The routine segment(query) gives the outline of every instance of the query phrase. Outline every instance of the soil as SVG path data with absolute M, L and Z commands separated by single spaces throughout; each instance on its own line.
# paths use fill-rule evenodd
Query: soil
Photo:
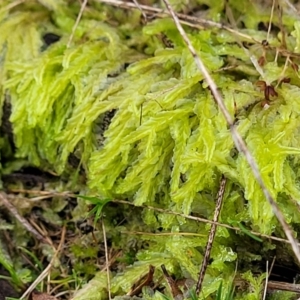
M 16 298 L 20 297 L 19 293 L 15 290 L 9 282 L 3 279 L 0 279 L 0 300 L 6 300 L 6 297 L 11 297 Z M 0 270 L 0 275 L 2 275 L 7 276 L 8 274 L 1 269 Z

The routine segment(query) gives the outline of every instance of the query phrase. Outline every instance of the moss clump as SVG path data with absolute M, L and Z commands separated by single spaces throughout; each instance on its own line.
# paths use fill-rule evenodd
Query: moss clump
M 68 43 L 79 8 L 77 4 L 47 1 L 24 3 L 8 10 L 9 0 L 0 5 L 0 46 L 1 66 L 0 76 L 1 104 L 10 103 L 15 150 L 13 159 L 26 159 L 26 163 L 66 175 L 71 173 L 70 156 L 77 158 L 86 174 L 88 188 L 86 193 L 104 198 L 118 198 L 127 199 L 137 205 L 147 204 L 185 214 L 197 214 L 211 219 L 221 174 L 226 175 L 228 182 L 221 217 L 222 222 L 232 224 L 243 222 L 261 233 L 282 235 L 269 205 L 266 201 L 243 156 L 236 151 L 227 125 L 203 77 L 196 68 L 194 61 L 171 19 L 157 19 L 142 27 L 139 11 L 124 11 L 91 2 L 84 13 L 68 48 Z M 300 88 L 299 75 L 295 67 L 299 60 L 300 23 L 296 15 L 274 15 L 271 34 L 259 29 L 269 21 L 271 11 L 259 3 L 245 1 L 228 1 L 232 17 L 245 27 L 234 32 L 212 26 L 201 30 L 187 29 L 191 41 L 215 80 L 238 130 L 256 159 L 267 187 L 283 212 L 288 223 L 295 227 L 300 221 L 300 215 L 295 209 L 295 203 L 289 200 L 300 198 L 299 175 Z M 138 262 L 123 275 L 118 274 L 112 281 L 114 293 L 124 293 L 141 274 L 146 272 L 149 264 L 159 267 L 162 263 L 177 274 L 196 279 L 206 240 L 207 227 L 169 214 L 157 214 L 150 210 L 143 210 L 143 230 L 156 232 L 158 228 L 176 233 L 186 230 L 199 236 L 142 237 L 150 244 L 147 249 L 137 253 Z M 213 262 L 208 269 L 205 279 L 204 294 L 208 295 L 216 291 L 221 279 L 232 278 L 236 253 L 232 242 L 235 238 L 227 229 L 219 228 L 212 253 Z M 215 21 L 222 21 L 226 16 L 225 3 L 214 0 L 205 13 Z M 5 146 L 6 140 L 2 137 L 3 172 L 11 168 L 12 156 Z M 257 87 L 258 80 L 275 91 L 269 97 Z M 244 14 L 244 7 L 249 7 L 250 13 Z M 48 42 L 47 35 L 57 38 Z M 170 42 L 165 45 L 162 35 Z M 268 44 L 261 42 L 268 37 Z M 261 103 L 269 106 L 266 110 Z

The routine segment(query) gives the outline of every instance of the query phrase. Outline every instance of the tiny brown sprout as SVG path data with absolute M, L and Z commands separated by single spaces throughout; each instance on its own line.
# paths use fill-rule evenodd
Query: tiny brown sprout
M 263 40 L 261 43 L 263 47 L 268 47 L 269 46 L 269 42 L 267 40 Z
M 273 86 L 270 86 L 268 85 L 265 90 L 264 92 L 265 98 L 268 102 L 270 100 L 270 96 L 275 97 L 279 96 L 278 95 L 278 94 L 275 90 Z
M 260 90 L 264 92 L 264 101 L 262 103 L 263 108 L 266 104 L 269 104 L 270 98 L 271 97 L 277 97 L 278 95 L 278 94 L 275 90 L 275 88 L 271 85 L 266 85 L 268 84 L 264 81 L 257 81 L 256 84 L 260 89 Z
M 278 83 L 278 84 L 285 83 L 290 83 L 291 79 L 287 77 L 285 77 L 281 79 Z
M 242 44 L 244 48 L 249 49 L 251 45 L 252 45 L 254 44 L 244 41 L 243 40 Z
M 258 63 L 260 67 L 261 65 L 261 67 L 265 65 L 266 59 L 264 55 L 262 56 L 258 59 Z
M 267 85 L 265 81 L 262 81 L 260 80 L 256 82 L 256 86 L 260 88 L 262 92 L 263 91 L 264 91 Z
M 263 40 L 261 43 L 261 44 L 263 48 L 262 50 L 263 52 L 261 56 L 258 61 L 258 63 L 260 66 L 264 66 L 267 60 L 266 57 L 266 51 L 269 47 L 269 44 L 267 40 Z

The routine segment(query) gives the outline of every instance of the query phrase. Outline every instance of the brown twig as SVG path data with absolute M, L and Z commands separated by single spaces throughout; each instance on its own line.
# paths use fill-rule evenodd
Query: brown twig
M 218 226 L 239 232 L 242 230 L 238 227 L 231 226 L 227 224 L 212 221 L 204 218 L 187 215 L 176 212 L 155 207 L 151 206 L 143 205 L 138 206 L 133 203 L 123 200 L 119 200 L 115 199 L 110 202 L 129 205 L 137 207 L 144 208 L 156 211 L 163 213 L 179 216 L 188 219 L 203 223 L 214 224 L 214 223 Z M 34 194 L 39 194 L 53 196 L 68 197 L 77 198 L 78 195 L 68 191 L 63 192 L 47 191 L 39 191 L 19 189 L 13 189 L 15 190 L 10 190 L 10 192 Z M 268 235 L 253 231 L 248 231 L 253 235 L 272 240 L 285 243 L 291 243 L 288 240 Z M 300 246 L 300 242 L 298 245 Z
M 62 192 L 41 190 L 37 190 L 19 189 L 9 189 L 9 192 L 14 193 L 20 193 L 33 194 L 44 195 L 48 195 L 54 197 L 52 196 L 70 197 L 77 197 L 73 192 L 67 191 Z
M 178 286 L 175 280 L 171 277 L 166 269 L 164 264 L 162 264 L 161 267 L 164 276 L 166 280 L 171 291 L 171 293 L 174 299 L 176 299 L 179 295 L 179 297 L 184 295 Z
M 198 279 L 196 286 L 196 295 L 199 295 L 202 285 L 207 267 L 208 266 L 212 247 L 217 227 L 216 222 L 218 222 L 219 215 L 221 210 L 223 200 L 226 184 L 226 179 L 223 175 L 222 177 L 220 187 L 218 192 L 216 205 L 213 218 L 214 223 L 211 226 L 211 227 L 208 240 L 206 247 L 205 252 L 202 263 Z
M 300 250 L 297 241 L 294 237 L 291 229 L 285 220 L 284 217 L 275 201 L 268 190 L 262 178 L 257 164 L 254 158 L 248 149 L 243 139 L 235 127 L 234 122 L 227 109 L 215 83 L 202 61 L 200 57 L 197 53 L 191 42 L 187 36 L 168 0 L 162 0 L 165 4 L 170 12 L 178 30 L 193 57 L 197 67 L 204 77 L 226 121 L 230 127 L 231 134 L 234 142 L 239 152 L 243 153 L 250 167 L 255 178 L 262 190 L 267 200 L 271 206 L 274 213 L 281 225 L 287 237 L 291 244 L 294 253 L 299 263 L 300 261 Z
M 102 217 L 101 221 L 102 225 L 103 237 L 105 252 L 106 266 L 107 266 L 106 270 L 107 274 L 107 288 L 108 292 L 109 300 L 111 300 L 111 291 L 110 274 L 109 261 L 108 250 L 106 234 L 106 231 L 104 221 Z
M 147 205 L 140 205 L 140 206 L 130 202 L 123 200 L 112 200 L 113 203 L 117 203 L 129 205 L 146 209 L 148 209 L 162 213 L 183 217 L 183 218 L 193 220 L 197 222 L 200 222 L 210 224 L 215 224 L 218 226 L 236 231 L 240 232 L 242 228 L 231 226 L 227 224 L 216 222 L 204 218 L 193 216 L 188 215 L 168 210 Z M 248 230 L 250 231 L 248 232 L 256 236 L 279 242 L 290 244 L 290 241 L 285 239 L 280 238 Z M 300 243 L 298 243 L 298 246 L 300 246 Z
M 115 203 L 130 205 L 144 209 L 148 209 L 156 211 L 162 213 L 178 216 L 198 222 L 210 224 L 214 224 L 214 223 L 218 226 L 239 232 L 241 231 L 241 228 L 222 223 L 212 221 L 204 218 L 193 216 L 188 215 L 164 209 L 146 205 L 137 205 L 128 201 L 115 199 L 110 202 Z M 10 190 L 10 192 L 39 194 L 53 196 L 67 197 L 77 198 L 78 195 L 68 191 L 64 192 L 42 191 L 27 190 L 19 189 L 13 189 L 15 190 Z M 271 240 L 284 243 L 290 244 L 290 241 L 282 238 L 276 237 L 270 235 L 264 234 L 254 231 L 249 231 L 249 233 L 253 234 L 253 235 Z M 32 198 L 27 198 L 25 199 L 29 200 Z M 298 245 L 300 246 L 300 242 Z
M 50 244 L 53 248 L 54 246 L 52 241 L 49 237 L 47 231 L 43 225 L 43 224 L 38 225 L 33 218 L 30 218 L 29 221 L 28 221 L 37 232 L 44 237 L 44 239 L 48 242 L 49 246 Z
M 274 265 L 276 260 L 276 256 L 275 255 L 272 261 L 271 266 L 269 270 L 269 277 L 271 273 L 272 273 Z
M 273 0 L 272 2 L 272 6 L 271 11 L 269 23 L 268 28 L 266 41 L 267 40 L 268 42 L 270 34 L 271 33 L 272 23 L 274 13 L 275 3 L 276 0 Z
M 264 73 L 256 57 L 252 54 L 250 52 L 243 44 L 240 39 L 239 36 L 236 36 L 236 41 L 238 45 L 242 48 L 246 55 L 250 58 L 251 62 L 262 79 L 266 78 L 265 77 Z M 232 27 L 235 28 L 237 28 L 236 22 L 233 15 L 232 11 L 228 3 L 226 5 L 226 14 Z
M 220 23 L 209 20 L 178 13 L 178 17 L 180 18 L 180 22 L 188 25 L 193 27 L 198 24 L 204 26 L 222 29 L 226 30 L 234 34 L 242 37 L 256 43 L 260 44 L 260 41 L 255 40 L 253 37 L 244 33 L 235 30 L 230 27 Z M 144 5 L 140 5 L 140 8 L 145 12 L 153 14 L 157 17 L 161 17 L 171 16 L 170 12 L 160 8 Z M 136 5 L 130 2 L 117 0 L 98 0 L 99 2 L 127 9 L 137 9 Z
M 11 203 L 7 198 L 6 194 L 2 193 L 0 193 L 0 199 L 1 201 L 10 212 L 21 224 L 25 229 L 33 235 L 39 240 L 44 243 L 50 244 L 49 243 L 38 231 L 34 229 L 28 221 L 18 213 L 17 209 Z
M 104 271 L 112 265 L 118 258 L 119 257 L 122 255 L 122 250 L 121 250 L 117 252 L 113 255 L 110 255 L 110 259 L 108 263 L 108 265 L 106 261 L 105 266 L 100 269 L 100 272 L 103 272 Z
M 278 11 L 279 25 L 280 31 L 282 36 L 281 37 L 281 47 L 285 49 L 287 48 L 286 38 L 286 34 L 283 23 L 283 10 L 282 6 L 279 6 L 277 10 Z
M 289 8 L 295 12 L 293 13 L 299 14 L 298 10 L 297 10 L 293 4 L 288 0 L 281 0 L 286 3 Z
M 263 298 L 261 299 L 265 300 L 266 299 L 267 289 L 268 282 L 270 274 L 269 267 L 269 263 L 267 260 L 266 265 L 266 277 L 264 289 Z
M 267 286 L 269 290 L 280 290 L 293 292 L 300 293 L 300 284 L 289 283 L 276 281 L 269 281 Z
M 20 299 L 20 300 L 24 299 L 35 289 L 37 285 L 47 277 L 58 255 L 61 250 L 65 240 L 66 231 L 66 227 L 64 226 L 62 230 L 62 232 L 60 242 L 57 249 L 48 265 L 43 271 L 37 278 L 23 294 Z
M 145 23 L 149 22 L 148 21 L 147 15 L 146 14 L 143 10 L 143 9 L 140 4 L 139 4 L 137 0 L 133 0 L 133 1 L 136 6 L 140 11 L 144 19 Z
M 201 29 L 205 27 L 215 28 L 219 29 L 223 29 L 231 33 L 237 37 L 243 38 L 248 40 L 253 43 L 261 45 L 261 41 L 257 40 L 251 36 L 239 31 L 238 30 L 224 24 L 205 19 L 183 14 L 179 13 L 177 15 L 181 24 L 185 24 L 191 27 Z M 161 18 L 172 15 L 171 13 L 160 8 L 144 5 L 140 5 L 140 8 L 145 12 L 149 14 L 155 14 L 155 17 Z M 120 7 L 126 9 L 138 9 L 135 4 L 127 1 L 117 0 L 98 0 L 98 2 L 105 3 L 113 6 Z M 280 48 L 276 48 L 269 46 L 269 48 L 277 51 L 282 54 L 280 55 L 300 58 L 300 54 L 298 53 L 292 52 L 285 49 Z M 254 56 L 249 55 L 251 60 L 253 60 Z
M 131 231 L 121 231 L 121 233 L 126 234 L 137 235 L 141 235 L 158 236 L 198 236 L 203 237 L 204 235 L 205 234 L 200 234 L 189 232 L 172 232 L 154 233 L 149 232 Z
M 151 265 L 149 265 L 149 270 L 147 274 L 138 280 L 138 283 L 137 281 L 126 295 L 131 297 L 134 296 L 139 295 L 142 290 L 143 287 L 148 286 L 153 282 L 153 276 L 155 271 L 155 267 Z
M 71 44 L 73 38 L 76 30 L 78 26 L 84 10 L 87 4 L 88 0 L 84 0 L 81 6 L 81 8 L 76 20 L 76 21 L 72 29 L 72 31 L 67 44 L 67 48 L 69 48 Z

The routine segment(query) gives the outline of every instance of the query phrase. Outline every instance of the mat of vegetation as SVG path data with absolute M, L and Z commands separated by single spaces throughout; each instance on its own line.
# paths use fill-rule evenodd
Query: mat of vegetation
M 21 293 L 48 267 L 45 279 L 36 286 L 36 290 L 51 293 L 61 299 L 128 299 L 132 298 L 156 299 L 196 297 L 193 293 L 203 258 L 207 240 L 216 200 L 222 177 L 227 180 L 219 223 L 199 299 L 262 299 L 266 276 L 273 282 L 297 283 L 300 268 L 283 231 L 244 157 L 236 148 L 228 125 L 215 101 L 206 79 L 197 68 L 194 59 L 161 1 L 147 0 L 141 2 L 103 1 L 41 0 L 19 1 L 1 0 L 0 5 L 0 97 L 2 119 L 0 143 L 3 196 L 17 209 L 18 214 L 46 239 L 40 242 L 1 201 L 0 212 L 0 262 L 9 273 L 15 289 Z M 237 129 L 258 164 L 263 179 L 296 237 L 300 229 L 300 77 L 298 69 L 300 58 L 300 4 L 287 1 L 214 0 L 172 1 L 171 5 L 178 15 L 190 40 L 212 76 Z M 297 294 L 269 288 L 267 299 L 297 299 Z

